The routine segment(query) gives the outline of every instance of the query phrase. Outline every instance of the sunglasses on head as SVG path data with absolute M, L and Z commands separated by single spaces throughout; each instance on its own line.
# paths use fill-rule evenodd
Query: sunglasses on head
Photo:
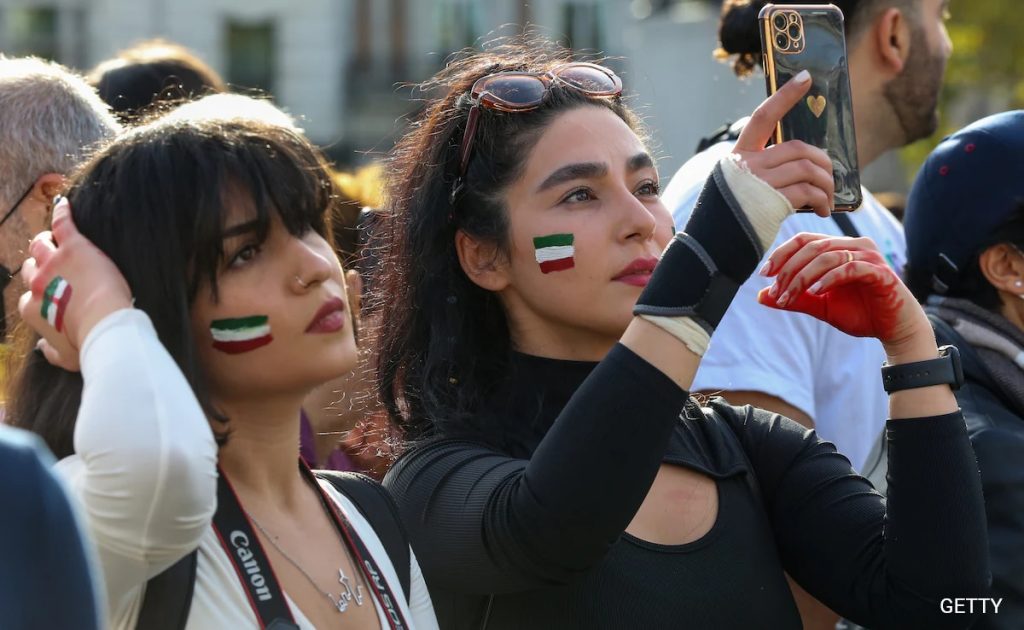
M 471 88 L 469 98 L 472 103 L 458 155 L 459 171 L 451 193 L 451 201 L 454 202 L 464 186 L 464 181 L 472 154 L 473 145 L 482 107 L 507 113 L 526 112 L 540 108 L 552 86 L 559 85 L 574 89 L 589 97 L 602 98 L 615 98 L 622 94 L 622 80 L 610 69 L 591 63 L 573 62 L 564 64 L 544 73 L 508 71 L 491 74 L 478 79 Z

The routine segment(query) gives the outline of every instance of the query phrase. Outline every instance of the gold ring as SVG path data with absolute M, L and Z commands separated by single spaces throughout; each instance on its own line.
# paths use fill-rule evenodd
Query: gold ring
M 847 263 L 852 263 L 854 260 L 854 255 L 852 251 L 848 251 L 846 252 L 847 256 Z

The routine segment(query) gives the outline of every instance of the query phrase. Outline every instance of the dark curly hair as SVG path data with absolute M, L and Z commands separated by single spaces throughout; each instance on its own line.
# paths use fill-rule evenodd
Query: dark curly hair
M 529 151 L 556 116 L 575 107 L 607 107 L 640 134 L 641 125 L 620 99 L 594 99 L 555 83 L 540 109 L 512 114 L 483 110 L 462 192 L 453 203 L 449 197 L 457 172 L 457 154 L 471 104 L 465 96 L 478 78 L 500 71 L 545 72 L 571 59 L 571 52 L 543 40 L 516 38 L 480 52 L 463 52 L 421 88 L 434 95 L 420 119 L 399 143 L 390 158 L 386 209 L 379 230 L 382 252 L 368 309 L 380 314 L 378 374 L 381 399 L 393 420 L 402 428 L 407 441 L 434 435 L 468 435 L 491 441 L 501 439 L 486 427 L 478 411 L 487 394 L 502 381 L 513 349 L 506 315 L 498 296 L 472 283 L 462 270 L 454 244 L 458 229 L 478 240 L 496 245 L 499 255 L 508 255 L 509 223 L 502 193 L 522 174 Z

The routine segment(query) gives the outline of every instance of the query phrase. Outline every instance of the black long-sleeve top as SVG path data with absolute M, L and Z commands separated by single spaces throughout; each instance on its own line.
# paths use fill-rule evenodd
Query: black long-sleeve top
M 443 628 L 464 629 L 492 628 L 800 628 L 799 616 L 782 572 L 786 571 L 812 594 L 846 617 L 873 628 L 951 628 L 968 626 L 971 617 L 942 614 L 939 601 L 946 597 L 984 597 L 989 582 L 984 511 L 977 467 L 961 414 L 888 422 L 890 492 L 888 504 L 829 443 L 789 419 L 747 407 L 686 405 L 689 394 L 621 344 L 598 364 L 560 361 L 517 355 L 503 390 L 493 396 L 485 411 L 501 436 L 486 440 L 436 439 L 413 448 L 397 462 L 384 481 L 398 501 Z M 691 544 L 668 546 L 644 542 L 624 533 L 663 463 L 687 467 L 715 479 L 719 495 L 718 518 L 709 533 Z M 751 467 L 756 483 L 745 478 Z

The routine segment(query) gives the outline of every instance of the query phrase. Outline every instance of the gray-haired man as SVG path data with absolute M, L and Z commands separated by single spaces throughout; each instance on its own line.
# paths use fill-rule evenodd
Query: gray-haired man
M 62 66 L 36 58 L 7 58 L 0 55 L 0 174 L 0 273 L 0 289 L 3 293 L 0 333 L 5 332 L 16 316 L 18 291 L 2 291 L 26 255 L 25 250 L 31 237 L 46 228 L 52 198 L 60 189 L 65 178 L 93 146 L 117 134 L 121 128 L 107 106 L 83 79 Z

